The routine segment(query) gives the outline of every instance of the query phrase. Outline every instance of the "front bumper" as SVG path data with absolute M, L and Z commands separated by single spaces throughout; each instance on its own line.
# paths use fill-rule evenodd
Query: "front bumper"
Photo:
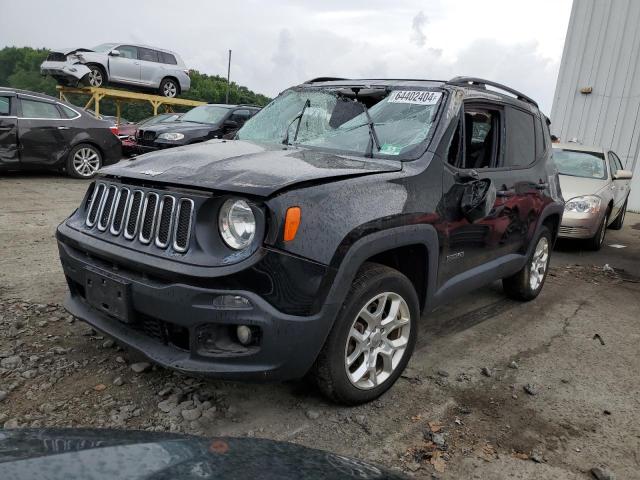
M 65 78 L 77 81 L 81 80 L 86 75 L 91 71 L 86 65 L 78 64 L 73 64 L 68 62 L 48 61 L 44 61 L 41 65 L 40 69 L 42 75 L 49 75 L 55 78 Z
M 116 267 L 111 263 L 102 261 L 67 244 L 63 234 L 58 230 L 58 245 L 62 265 L 70 290 L 65 306 L 70 313 L 162 366 L 192 374 L 218 378 L 263 381 L 279 381 L 300 378 L 311 368 L 325 340 L 337 311 L 337 306 L 328 303 L 317 314 L 306 316 L 289 315 L 279 311 L 255 293 L 247 291 L 204 288 L 182 282 L 173 283 Z M 87 299 L 85 288 L 89 271 L 101 272 L 128 284 L 131 316 L 131 323 L 124 323 L 91 305 Z M 259 328 L 259 345 L 244 352 L 209 353 L 201 351 L 200 327 L 232 328 L 241 324 Z M 250 300 L 253 308 L 249 310 L 218 309 L 213 306 L 213 298 L 224 294 L 240 295 Z
M 565 211 L 563 215 L 561 225 L 559 230 L 558 237 L 565 238 L 587 239 L 594 237 L 597 233 L 603 218 L 603 212 L 599 212 L 594 214 L 580 213 L 568 211 Z

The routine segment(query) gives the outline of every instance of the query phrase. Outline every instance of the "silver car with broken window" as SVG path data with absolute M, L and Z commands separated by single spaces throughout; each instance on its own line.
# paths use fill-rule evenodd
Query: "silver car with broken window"
M 41 65 L 41 74 L 54 77 L 60 84 L 75 86 L 81 83 L 91 87 L 103 87 L 109 84 L 121 84 L 151 89 L 166 97 L 174 97 L 189 90 L 191 83 L 188 70 L 179 55 L 171 51 L 148 46 L 117 43 L 108 43 L 89 48 L 62 49 L 50 52 L 47 58 Z
M 624 168 L 618 156 L 612 151 L 597 147 L 592 147 L 569 143 L 570 144 L 554 144 L 553 157 L 558 170 L 562 193 L 566 203 L 559 233 L 559 237 L 586 239 L 591 249 L 598 250 L 603 245 L 607 228 L 620 229 L 623 225 L 630 188 L 629 186 L 632 173 Z

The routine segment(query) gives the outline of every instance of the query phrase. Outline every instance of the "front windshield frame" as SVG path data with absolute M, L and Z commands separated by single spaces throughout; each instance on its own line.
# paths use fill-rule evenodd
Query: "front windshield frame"
M 599 180 L 604 180 L 608 179 L 607 164 L 605 158 L 604 153 L 595 151 L 582 150 L 563 147 L 553 147 L 554 157 L 554 161 L 559 175 L 571 176 L 571 177 L 592 179 Z M 569 152 L 579 154 L 581 155 L 594 157 L 598 159 L 602 162 L 603 173 L 601 176 L 585 175 L 581 175 L 573 173 L 569 173 L 561 171 L 559 159 L 556 153 L 558 152 Z
M 231 108 L 223 106 L 217 105 L 212 105 L 204 105 L 198 106 L 190 110 L 183 115 L 180 120 L 182 122 L 189 122 L 198 123 L 206 125 L 215 125 L 221 122 L 225 117 L 230 109 Z M 187 117 L 194 112 L 198 111 L 202 111 L 206 109 L 216 109 L 221 111 L 222 115 L 218 119 L 213 122 L 207 122 L 189 119 L 184 117 Z
M 105 44 L 100 44 L 92 48 L 91 50 L 95 52 L 102 53 L 106 53 L 114 49 L 118 44 L 114 43 L 103 43 Z
M 268 111 L 268 107 L 282 96 L 290 92 L 320 92 L 325 91 L 330 95 L 336 95 L 342 90 L 355 88 L 362 89 L 377 89 L 386 91 L 386 95 L 381 100 L 388 97 L 394 91 L 417 91 L 436 92 L 442 94 L 435 105 L 435 111 L 433 115 L 431 125 L 424 138 L 406 151 L 399 154 L 388 154 L 378 151 L 374 148 L 371 156 L 365 154 L 368 152 L 319 146 L 298 142 L 292 145 L 279 145 L 284 148 L 302 148 L 329 153 L 334 153 L 365 158 L 369 158 L 400 161 L 412 161 L 421 158 L 428 150 L 440 123 L 443 112 L 446 108 L 449 98 L 449 92 L 445 89 L 436 85 L 422 86 L 411 85 L 407 86 L 399 84 L 385 85 L 375 84 L 367 85 L 346 84 L 348 85 L 317 86 L 307 85 L 292 87 L 282 92 L 244 125 L 246 125 L 263 112 Z M 276 145 L 276 143 L 256 140 L 250 138 L 242 139 L 242 128 L 237 133 L 235 138 L 256 143 Z M 369 110 L 378 103 L 377 101 Z

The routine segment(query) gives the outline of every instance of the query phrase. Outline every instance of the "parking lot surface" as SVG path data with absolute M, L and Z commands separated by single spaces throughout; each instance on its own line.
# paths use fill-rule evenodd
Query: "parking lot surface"
M 640 358 L 638 354 L 640 301 L 640 215 L 628 214 L 623 231 L 610 231 L 602 252 L 584 252 L 579 244 L 562 241 L 552 257 L 552 270 L 540 297 L 527 305 L 504 298 L 499 283 L 464 296 L 452 305 L 425 316 L 414 356 L 400 381 L 387 394 L 369 405 L 347 408 L 330 404 L 306 381 L 269 385 L 252 385 L 191 378 L 149 365 L 82 323 L 72 320 L 61 307 L 66 291 L 54 238 L 55 226 L 77 207 L 88 183 L 53 175 L 19 175 L 0 177 L 0 339 L 0 426 L 76 426 L 167 430 L 206 435 L 254 436 L 290 441 L 399 468 L 419 478 L 590 478 L 590 469 L 601 465 L 621 478 L 637 478 L 640 467 Z

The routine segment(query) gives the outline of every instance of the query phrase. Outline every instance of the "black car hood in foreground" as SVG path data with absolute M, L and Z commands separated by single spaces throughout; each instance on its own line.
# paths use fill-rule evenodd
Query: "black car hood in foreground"
M 279 190 L 298 183 L 338 177 L 343 177 L 401 170 L 401 162 L 338 155 L 301 148 L 285 148 L 237 140 L 212 140 L 204 143 L 152 152 L 101 170 L 102 174 L 166 183 L 264 196 L 268 196 Z
M 233 479 L 406 479 L 403 475 L 356 460 L 326 452 L 282 442 L 261 439 L 219 438 L 211 439 L 200 437 L 138 431 L 64 429 L 28 429 L 24 430 L 0 430 L 0 479 L 5 480 L 86 480 L 161 479 L 171 480 L 210 479 L 222 480 Z

